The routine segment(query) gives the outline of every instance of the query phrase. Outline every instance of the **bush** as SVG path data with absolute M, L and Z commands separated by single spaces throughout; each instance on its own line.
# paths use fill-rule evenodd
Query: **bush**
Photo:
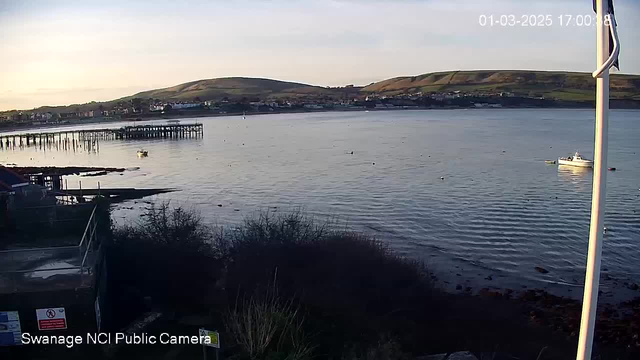
M 114 294 L 120 294 L 123 302 L 130 302 L 142 304 L 145 297 L 150 297 L 152 306 L 174 310 L 184 309 L 196 310 L 210 305 L 212 292 L 216 290 L 212 285 L 219 279 L 222 263 L 213 248 L 213 230 L 204 224 L 198 212 L 181 208 L 171 208 L 167 202 L 157 207 L 151 207 L 137 226 L 126 226 L 115 230 L 113 243 L 109 251 L 110 283 Z
M 267 359 L 300 360 L 309 358 L 312 352 L 312 348 L 307 342 L 302 328 L 303 320 L 300 314 L 300 308 L 294 305 L 293 300 L 280 298 L 275 287 L 269 287 L 265 292 L 257 292 L 251 297 L 243 301 L 230 310 L 225 321 L 227 329 L 231 334 L 241 350 L 241 355 L 250 359 Z
M 130 302 L 150 295 L 153 304 L 173 311 L 186 310 L 192 313 L 210 309 L 214 318 L 224 318 L 225 328 L 220 329 L 222 336 L 233 341 L 225 341 L 225 353 L 237 359 L 268 360 L 318 358 L 352 360 L 404 359 L 412 356 L 462 350 L 493 352 L 497 348 L 528 359 L 546 345 L 551 348 L 544 357 L 562 359 L 575 355 L 575 344 L 541 329 L 532 329 L 520 309 L 506 298 L 487 298 L 448 294 L 434 287 L 423 264 L 398 256 L 383 243 L 364 234 L 345 231 L 335 231 L 331 224 L 317 222 L 298 211 L 282 215 L 266 212 L 247 220 L 235 229 L 211 228 L 204 225 L 197 213 L 164 205 L 152 208 L 140 225 L 117 230 L 111 253 L 110 280 L 116 283 L 116 294 L 134 294 L 122 297 L 119 310 L 135 308 Z
M 239 230 L 218 233 L 217 242 L 224 245 L 228 255 L 227 282 L 226 286 L 230 297 L 246 298 L 251 296 L 255 290 L 269 287 L 277 271 L 276 289 L 283 299 L 298 299 L 306 320 L 304 326 L 316 346 L 315 356 L 340 358 L 345 349 L 361 353 L 378 346 L 383 332 L 396 334 L 402 346 L 424 343 L 417 323 L 427 323 L 430 315 L 428 309 L 435 305 L 436 298 L 423 266 L 395 255 L 380 241 L 361 234 L 330 230 L 329 223 L 318 224 L 298 211 L 290 214 L 278 215 L 263 213 L 256 218 L 246 220 Z

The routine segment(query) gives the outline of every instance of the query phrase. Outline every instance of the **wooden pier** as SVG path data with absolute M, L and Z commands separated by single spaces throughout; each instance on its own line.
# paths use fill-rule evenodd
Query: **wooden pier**
M 70 130 L 65 130 L 54 132 L 30 133 L 6 135 L 0 134 L 0 150 L 20 148 L 35 146 L 41 149 L 71 150 L 84 149 L 88 151 L 98 151 L 100 140 L 134 140 L 163 138 L 168 139 L 199 138 L 203 133 L 203 126 L 200 122 L 193 124 L 174 124 L 152 125 L 128 126 L 119 128 Z

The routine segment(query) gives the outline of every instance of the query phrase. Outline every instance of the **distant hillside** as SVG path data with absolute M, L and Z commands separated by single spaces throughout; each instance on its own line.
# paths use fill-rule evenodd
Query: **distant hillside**
M 506 70 L 496 71 L 457 71 L 430 73 L 411 77 L 399 77 L 377 82 L 363 88 L 362 91 L 366 93 L 375 93 L 391 95 L 410 92 L 442 92 L 459 90 L 464 92 L 481 91 L 510 92 L 528 95 L 539 95 L 560 100 L 578 101 L 593 100 L 595 95 L 595 82 L 590 73 Z M 617 99 L 640 100 L 640 75 L 621 75 L 613 74 L 611 78 L 611 98 Z
M 595 99 L 595 81 L 589 73 L 536 71 L 508 70 L 488 70 L 486 71 L 455 71 L 430 73 L 417 76 L 398 77 L 373 83 L 365 87 L 330 88 L 299 83 L 259 78 L 234 77 L 200 80 L 190 82 L 166 88 L 146 91 L 111 101 L 63 106 L 44 106 L 34 110 L 38 112 L 64 112 L 97 110 L 103 108 L 110 108 L 120 102 L 127 102 L 134 98 L 157 99 L 164 101 L 191 101 L 197 98 L 201 100 L 220 100 L 225 97 L 235 101 L 245 97 L 263 99 L 270 98 L 289 97 L 306 98 L 304 97 L 343 99 L 365 96 L 372 93 L 384 95 L 394 95 L 421 92 L 425 93 L 454 91 L 459 90 L 463 92 L 509 92 L 527 97 L 541 97 L 572 102 L 589 102 Z M 635 103 L 640 102 L 640 75 L 620 75 L 614 74 L 611 78 L 611 98 Z
M 210 79 L 194 81 L 166 88 L 141 92 L 122 99 L 127 100 L 133 98 L 150 98 L 166 100 L 192 100 L 197 97 L 203 100 L 214 99 L 219 99 L 225 97 L 235 98 L 242 97 L 253 97 L 264 98 L 272 96 L 323 95 L 331 95 L 335 93 L 331 89 L 299 83 L 281 81 L 268 79 L 257 78 L 230 77 L 232 78 L 224 78 Z

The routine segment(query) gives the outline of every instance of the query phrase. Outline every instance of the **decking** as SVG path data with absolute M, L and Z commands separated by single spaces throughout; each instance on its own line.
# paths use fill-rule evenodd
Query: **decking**
M 99 140 L 129 140 L 156 139 L 160 138 L 169 139 L 200 138 L 203 133 L 203 125 L 200 123 L 192 124 L 173 124 L 151 125 L 127 126 L 119 128 L 64 130 L 53 132 L 27 133 L 21 134 L 0 135 L 0 149 L 9 149 L 29 147 L 50 148 L 54 147 L 58 150 L 74 150 L 77 148 L 96 148 Z
M 18 228 L 17 233 L 3 234 L 1 246 L 6 249 L 0 251 L 0 294 L 24 292 L 74 289 L 93 286 L 99 244 L 98 223 L 95 204 L 75 205 L 31 208 L 27 210 L 16 224 Z M 80 218 L 67 218 L 60 213 L 75 216 L 80 214 Z M 47 228 L 41 232 L 32 229 Z M 62 209 L 72 209 L 70 214 Z M 90 215 L 86 217 L 82 216 L 87 214 L 90 209 Z M 33 215 L 25 218 L 29 214 Z

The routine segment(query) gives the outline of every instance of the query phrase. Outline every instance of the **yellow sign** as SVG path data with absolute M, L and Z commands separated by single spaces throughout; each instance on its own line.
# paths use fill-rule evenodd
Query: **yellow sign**
M 203 329 L 199 329 L 199 334 L 200 340 L 203 345 L 216 348 L 220 348 L 219 332 L 215 331 L 211 331 Z

